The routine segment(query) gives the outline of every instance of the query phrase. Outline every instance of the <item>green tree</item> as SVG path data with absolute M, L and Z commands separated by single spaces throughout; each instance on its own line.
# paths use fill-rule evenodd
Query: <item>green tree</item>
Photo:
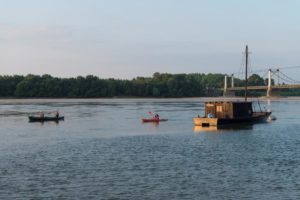
M 251 86 L 264 86 L 265 84 L 265 83 L 264 79 L 260 77 L 260 76 L 256 74 L 252 74 L 248 79 L 248 85 Z

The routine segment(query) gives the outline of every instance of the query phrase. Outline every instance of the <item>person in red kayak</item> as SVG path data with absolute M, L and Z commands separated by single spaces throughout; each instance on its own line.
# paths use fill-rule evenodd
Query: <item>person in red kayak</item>
M 155 114 L 154 119 L 159 120 L 159 115 L 157 114 Z

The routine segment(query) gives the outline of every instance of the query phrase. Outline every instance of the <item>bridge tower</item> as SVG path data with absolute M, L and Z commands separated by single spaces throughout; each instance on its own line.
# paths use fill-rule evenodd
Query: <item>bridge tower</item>
M 227 96 L 227 75 L 225 75 L 224 81 L 224 85 L 223 96 Z
M 227 75 L 225 75 L 224 80 L 224 84 L 223 95 L 224 97 L 229 96 L 235 96 L 235 92 L 232 90 L 228 89 L 228 83 L 227 85 L 228 79 Z M 232 73 L 231 78 L 231 88 L 234 88 L 234 76 Z
M 269 97 L 271 97 L 272 91 L 271 83 L 272 81 L 271 82 L 272 78 L 272 74 L 271 76 L 272 72 L 270 68 L 268 71 L 268 83 L 267 92 L 266 96 Z
M 277 85 L 280 85 L 280 73 L 279 69 L 276 70 L 277 76 L 276 74 L 277 78 Z

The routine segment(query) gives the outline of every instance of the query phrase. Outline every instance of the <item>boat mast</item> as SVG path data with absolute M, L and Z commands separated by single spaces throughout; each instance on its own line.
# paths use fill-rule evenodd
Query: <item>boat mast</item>
M 246 68 L 245 71 L 245 102 L 247 102 L 247 94 L 248 80 L 247 76 L 248 70 L 247 72 L 248 68 L 248 47 L 246 44 L 245 57 L 246 55 L 245 68 Z

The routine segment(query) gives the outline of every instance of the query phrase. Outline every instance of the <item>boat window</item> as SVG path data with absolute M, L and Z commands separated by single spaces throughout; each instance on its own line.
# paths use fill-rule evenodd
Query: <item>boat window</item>
M 217 106 L 216 108 L 217 112 L 222 112 L 222 106 Z

